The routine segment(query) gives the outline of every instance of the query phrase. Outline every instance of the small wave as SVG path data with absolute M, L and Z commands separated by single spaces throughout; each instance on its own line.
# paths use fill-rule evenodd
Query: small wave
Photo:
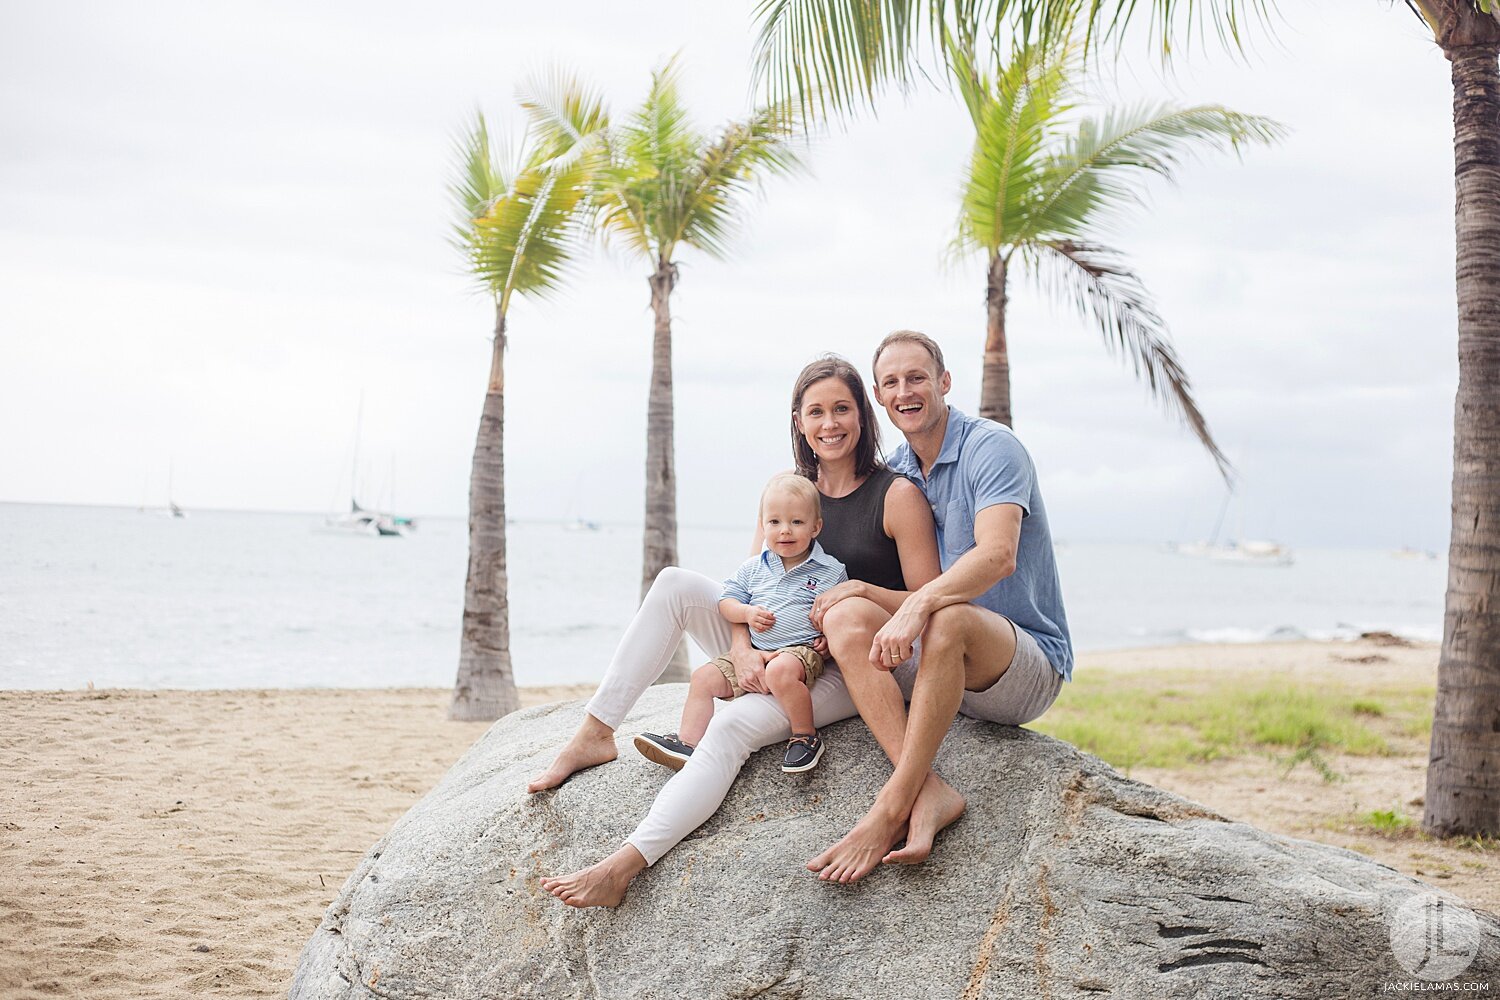
M 1306 628 L 1289 625 L 1256 628 L 1242 627 L 1227 627 L 1200 629 L 1185 629 L 1167 636 L 1179 642 L 1214 644 L 1242 644 L 1267 642 L 1320 641 L 1349 641 L 1357 639 L 1365 632 L 1387 632 L 1409 641 L 1427 643 L 1441 641 L 1441 627 L 1380 624 L 1376 623 L 1357 625 L 1340 623 L 1331 628 Z

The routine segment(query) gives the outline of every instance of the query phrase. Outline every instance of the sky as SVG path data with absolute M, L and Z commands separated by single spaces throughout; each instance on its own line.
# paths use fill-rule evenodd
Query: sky
M 423 515 L 465 515 L 470 461 L 488 370 L 493 309 L 447 241 L 455 135 L 482 109 L 495 132 L 518 134 L 517 87 L 534 74 L 565 67 L 597 85 L 620 117 L 643 98 L 651 70 L 681 51 L 685 96 L 704 130 L 745 114 L 754 102 L 752 1 L 503 5 L 491 3 L 0 3 L 0 495 L 2 501 L 140 505 L 269 510 L 332 511 L 347 502 L 352 474 L 363 501 Z M 1326 0 L 1283 6 L 1282 19 L 1241 57 L 1195 43 L 1166 71 L 1141 44 L 1088 86 L 1101 102 L 1217 103 L 1279 119 L 1291 132 L 1278 146 L 1199 158 L 1107 238 L 1129 254 L 1164 314 L 1211 427 L 1240 475 L 1225 530 L 1300 545 L 1447 548 L 1456 362 L 1449 67 L 1418 21 L 1398 3 Z M 787 423 L 793 377 L 815 354 L 835 350 L 867 370 L 873 346 L 893 328 L 922 329 L 945 346 L 958 408 L 977 411 L 984 314 L 983 262 L 949 255 L 970 128 L 955 94 L 925 84 L 811 140 L 806 173 L 766 183 L 725 261 L 685 249 L 673 305 L 680 521 L 689 525 L 750 524 L 761 483 L 790 462 Z M 557 297 L 513 303 L 507 364 L 506 494 L 512 517 L 640 522 L 651 323 L 646 264 L 614 248 L 581 257 Z M 1010 325 L 1015 426 L 1033 456 L 1056 535 L 1076 540 L 1193 541 L 1211 532 L 1226 491 L 1207 453 L 1104 346 L 1096 330 L 1025 280 L 1013 282 Z

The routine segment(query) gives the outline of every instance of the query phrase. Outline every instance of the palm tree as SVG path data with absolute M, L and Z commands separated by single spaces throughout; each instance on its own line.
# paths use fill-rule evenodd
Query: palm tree
M 1451 535 L 1445 617 L 1423 820 L 1424 830 L 1435 835 L 1500 835 L 1500 252 L 1500 40 L 1500 4 L 1495 0 L 1406 0 L 1450 62 L 1454 125 L 1459 386 L 1456 400 Z M 1228 47 L 1241 47 L 1250 24 L 1269 24 L 1273 0 L 872 0 L 762 0 L 756 10 L 761 28 L 757 61 L 774 94 L 818 93 L 820 106 L 841 108 L 871 101 L 882 82 L 910 80 L 924 36 L 940 37 L 947 24 L 959 35 L 1000 37 L 1007 31 L 1063 38 L 1081 28 L 1092 43 L 1122 39 L 1129 26 L 1146 17 L 1163 56 L 1171 55 L 1177 38 L 1215 32 Z
M 543 296 L 557 288 L 586 222 L 583 206 L 593 170 L 597 167 L 596 138 L 607 123 L 600 101 L 570 81 L 559 79 L 523 101 L 532 125 L 512 161 L 495 148 L 482 114 L 456 146 L 460 166 L 451 190 L 456 218 L 451 242 L 463 255 L 467 270 L 493 301 L 495 319 L 490 371 L 474 452 L 470 482 L 469 551 L 459 668 L 449 714 L 453 720 L 494 720 L 519 707 L 510 658 L 504 479 L 504 355 L 507 337 L 507 314 L 513 294 Z
M 1140 280 L 1119 250 L 1099 243 L 1094 234 L 1142 200 L 1130 182 L 1159 176 L 1170 180 L 1189 145 L 1236 148 L 1247 141 L 1271 142 L 1282 130 L 1275 122 L 1215 106 L 1114 108 L 1099 117 L 1067 124 L 1075 96 L 1069 81 L 1076 70 L 1075 48 L 1048 52 L 1040 46 L 1018 45 L 995 77 L 979 71 L 971 41 L 947 39 L 952 74 L 975 127 L 975 140 L 964 179 L 955 251 L 985 254 L 987 319 L 980 414 L 1010 426 L 1012 422 L 1006 318 L 1010 269 L 1018 264 L 1035 276 L 1052 278 L 1051 286 L 1097 323 L 1108 347 L 1128 354 L 1136 375 L 1178 410 L 1228 479 L 1228 466 L 1192 395 L 1190 382 L 1168 338 L 1166 327 Z
M 714 138 L 698 132 L 690 122 L 678 90 L 678 69 L 675 57 L 653 75 L 650 92 L 641 107 L 623 124 L 610 131 L 610 164 L 599 173 L 594 195 L 598 226 L 606 241 L 617 240 L 652 267 L 649 280 L 654 326 L 651 381 L 648 400 L 645 517 L 641 593 L 643 597 L 662 568 L 678 563 L 677 538 L 670 298 L 680 276 L 675 256 L 680 247 L 690 247 L 723 259 L 742 215 L 745 198 L 764 176 L 789 172 L 801 162 L 788 142 L 792 134 L 786 109 L 774 106 L 758 109 L 745 120 L 728 123 Z M 679 654 L 662 680 L 687 680 L 686 660 Z

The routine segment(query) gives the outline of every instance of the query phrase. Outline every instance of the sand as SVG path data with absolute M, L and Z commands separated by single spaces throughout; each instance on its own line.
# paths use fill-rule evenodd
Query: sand
M 158 691 L 0 692 L 0 921 L 0 998 L 245 997 L 284 996 L 299 951 L 356 861 L 486 729 L 486 724 L 446 722 L 446 690 Z M 1283 777 L 1270 760 L 1240 758 L 1180 771 L 1133 774 L 1271 830 L 1350 847 L 1492 910 L 1500 908 L 1492 855 L 1406 837 L 1388 839 L 1353 826 L 1352 816 L 1421 797 L 1426 748 L 1415 741 L 1396 757 L 1335 759 L 1346 780 L 1330 786 L 1307 767 Z M 1430 684 L 1437 656 L 1433 648 L 1395 649 L 1385 661 L 1360 664 L 1357 646 L 1302 644 L 1196 647 L 1085 656 L 1078 670 L 1136 670 L 1193 666 Z M 527 704 L 586 694 L 586 689 L 555 688 L 525 691 Z

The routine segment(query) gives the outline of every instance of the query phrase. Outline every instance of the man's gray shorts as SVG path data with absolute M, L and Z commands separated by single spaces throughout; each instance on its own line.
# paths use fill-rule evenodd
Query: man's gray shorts
M 1063 678 L 1051 664 L 1033 637 L 1025 630 L 1017 627 L 1007 619 L 1016 637 L 1016 651 L 1009 667 L 994 684 L 982 691 L 965 691 L 959 710 L 961 714 L 1005 725 L 1018 726 L 1040 717 L 1060 694 Z M 920 639 L 912 657 L 896 667 L 893 673 L 906 699 L 910 700 L 921 654 Z

